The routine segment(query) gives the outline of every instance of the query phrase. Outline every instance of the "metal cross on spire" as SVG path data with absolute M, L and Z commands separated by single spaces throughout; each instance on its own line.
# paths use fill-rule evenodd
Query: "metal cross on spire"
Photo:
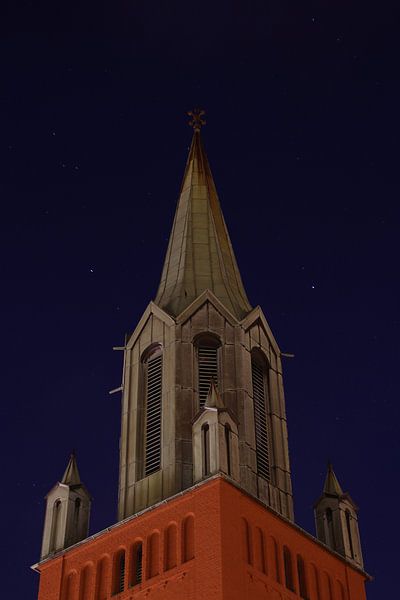
M 202 117 L 206 114 L 204 110 L 198 108 L 194 108 L 192 111 L 188 111 L 188 115 L 192 117 L 193 118 L 189 121 L 189 125 L 192 126 L 195 132 L 200 132 L 202 126 L 206 124 L 206 119 L 205 121 Z

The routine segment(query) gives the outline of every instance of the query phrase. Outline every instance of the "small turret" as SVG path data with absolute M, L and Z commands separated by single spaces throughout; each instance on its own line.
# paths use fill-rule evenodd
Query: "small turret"
M 314 506 L 317 538 L 350 561 L 363 568 L 363 560 L 362 556 L 357 514 L 358 508 L 348 493 L 344 493 L 333 470 L 332 464 L 329 463 L 322 496 L 319 499 Z
M 41 560 L 86 538 L 88 533 L 91 499 L 89 492 L 81 481 L 76 460 L 76 455 L 72 453 L 62 479 L 49 492 L 46 497 L 46 510 L 41 555 Z
M 239 454 L 238 429 L 236 420 L 232 413 L 223 404 L 222 399 L 213 380 L 206 400 L 193 422 L 192 430 L 193 442 L 193 455 L 194 483 L 206 477 L 221 472 L 239 481 Z

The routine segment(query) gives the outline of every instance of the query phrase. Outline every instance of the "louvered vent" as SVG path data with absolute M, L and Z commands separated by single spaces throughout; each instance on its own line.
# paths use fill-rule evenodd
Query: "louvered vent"
M 216 347 L 202 346 L 198 346 L 198 373 L 199 395 L 199 399 L 200 407 L 203 407 L 207 398 L 212 379 L 218 387 L 218 368 L 217 353 L 218 349 Z
M 267 420 L 264 374 L 263 368 L 256 361 L 252 361 L 252 375 L 253 395 L 254 409 L 255 427 L 256 441 L 257 463 L 257 469 L 258 475 L 269 481 L 270 477 L 269 450 Z
M 162 389 L 162 355 L 159 354 L 153 358 L 150 358 L 147 363 L 147 379 L 146 402 L 146 434 L 145 457 L 145 476 L 159 470 L 161 463 L 161 411 Z
M 119 570 L 118 592 L 122 592 L 124 591 L 125 583 L 125 553 L 124 553 L 120 555 Z
M 138 584 L 142 582 L 142 570 L 143 572 L 142 563 L 142 544 L 141 544 L 137 547 L 136 554 L 135 575 L 135 583 Z

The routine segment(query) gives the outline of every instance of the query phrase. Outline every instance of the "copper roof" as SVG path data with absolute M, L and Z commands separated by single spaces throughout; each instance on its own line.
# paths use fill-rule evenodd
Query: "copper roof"
M 172 315 L 177 316 L 206 289 L 211 290 L 230 312 L 239 319 L 243 318 L 252 308 L 247 298 L 220 205 L 212 175 L 201 138 L 200 127 L 194 127 L 194 132 L 167 251 L 160 283 L 155 303 Z

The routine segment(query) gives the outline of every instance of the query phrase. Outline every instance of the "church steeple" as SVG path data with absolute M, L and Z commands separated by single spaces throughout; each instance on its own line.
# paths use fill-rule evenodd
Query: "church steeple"
M 177 316 L 199 296 L 206 289 L 211 290 L 230 312 L 239 319 L 243 318 L 251 309 L 243 284 L 222 212 L 212 175 L 201 137 L 201 126 L 204 122 L 201 117 L 204 111 L 192 111 L 192 123 L 194 130 L 193 137 L 184 175 L 172 230 L 170 237 L 160 284 L 155 303 L 173 316 Z
M 280 351 L 260 307 L 251 308 L 244 289 L 201 138 L 202 111 L 192 111 L 193 137 L 159 288 L 155 301 L 150 303 L 135 330 L 128 339 L 125 347 L 120 450 L 119 519 L 123 519 L 187 488 L 204 478 L 221 473 L 233 478 L 247 491 L 289 519 L 293 518 L 292 496 Z

